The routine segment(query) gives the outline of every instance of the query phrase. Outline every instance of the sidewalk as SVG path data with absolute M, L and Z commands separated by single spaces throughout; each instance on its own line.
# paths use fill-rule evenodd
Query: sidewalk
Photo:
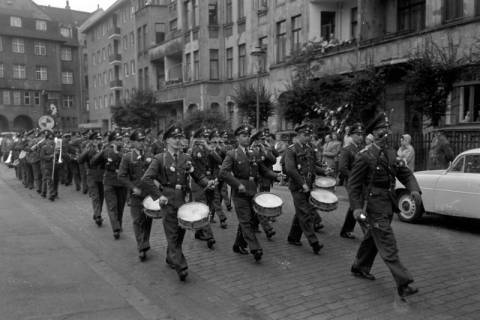
M 102 265 L 102 261 L 86 250 L 75 240 L 58 228 L 49 225 L 36 209 L 20 198 L 18 194 L 7 186 L 2 176 L 0 180 L 0 308 L 2 312 L 1 319 L 87 319 L 117 320 L 162 319 L 167 317 L 153 307 L 146 305 L 139 307 L 135 300 L 140 294 L 121 281 L 121 277 Z M 118 290 L 122 286 L 130 291 L 124 294 Z

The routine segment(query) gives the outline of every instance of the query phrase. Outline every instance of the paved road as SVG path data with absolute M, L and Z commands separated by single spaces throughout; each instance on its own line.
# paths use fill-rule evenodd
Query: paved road
M 138 262 L 128 208 L 125 213 L 124 232 L 120 240 L 114 241 L 109 224 L 97 229 L 92 220 L 89 199 L 72 188 L 62 186 L 59 193 L 60 199 L 54 203 L 41 198 L 35 191 L 25 189 L 14 177 L 13 171 L 1 165 L 0 170 L 0 253 L 0 319 L 245 319 L 265 320 L 278 319 L 478 319 L 480 311 L 480 222 L 461 219 L 448 219 L 432 215 L 416 226 L 393 221 L 402 260 L 414 275 L 421 292 L 404 303 L 396 298 L 393 279 L 381 260 L 377 259 L 372 272 L 378 277 L 374 283 L 352 277 L 348 271 L 360 240 L 339 239 L 338 234 L 347 206 L 342 188 L 338 190 L 340 201 L 338 211 L 324 215 L 325 231 L 318 235 L 325 245 L 320 255 L 314 256 L 304 239 L 304 247 L 294 247 L 285 243 L 292 214 L 291 198 L 286 188 L 280 187 L 273 190 L 286 200 L 284 213 L 275 224 L 277 234 L 272 241 L 267 241 L 263 234 L 259 236 L 264 248 L 265 255 L 260 264 L 254 263 L 252 257 L 238 256 L 231 251 L 237 221 L 230 212 L 229 228 L 224 230 L 212 225 L 218 242 L 215 251 L 208 250 L 204 242 L 195 241 L 192 233 L 187 233 L 183 247 L 190 266 L 190 274 L 186 283 L 179 282 L 176 274 L 165 265 L 165 240 L 161 221 L 154 221 L 150 259 L 145 263 Z M 356 236 L 361 237 L 361 231 L 356 229 Z

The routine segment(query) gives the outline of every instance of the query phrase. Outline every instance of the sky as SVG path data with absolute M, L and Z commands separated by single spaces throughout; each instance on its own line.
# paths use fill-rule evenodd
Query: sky
M 105 10 L 112 4 L 116 1 L 114 0 L 69 0 L 70 5 L 71 9 L 76 10 L 88 12 L 92 12 L 96 10 L 98 5 Z M 66 0 L 34 0 L 34 2 L 40 5 L 49 5 L 53 7 L 57 7 L 64 8 L 66 4 Z

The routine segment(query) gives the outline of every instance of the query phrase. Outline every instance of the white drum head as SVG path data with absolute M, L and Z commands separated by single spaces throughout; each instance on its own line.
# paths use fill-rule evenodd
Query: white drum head
M 338 202 L 338 200 L 337 196 L 333 193 L 327 190 L 317 189 L 319 190 L 315 190 L 311 191 L 311 197 L 313 197 L 316 201 L 327 204 L 333 204 Z
M 283 205 L 283 200 L 278 196 L 274 194 L 270 193 L 261 193 L 254 198 L 255 203 L 264 208 L 275 208 L 279 207 Z
M 315 181 L 315 186 L 321 188 L 331 188 L 335 186 L 336 184 L 336 180 L 332 178 L 328 177 L 317 177 Z
M 160 211 L 161 209 L 159 202 L 159 200 L 158 198 L 155 202 L 151 197 L 152 196 L 148 196 L 143 200 L 143 204 L 144 208 L 145 208 L 152 211 Z
M 209 212 L 209 207 L 203 203 L 197 202 L 192 202 L 182 205 L 178 210 L 178 218 L 182 219 L 184 221 L 192 222 L 201 220 L 208 216 Z

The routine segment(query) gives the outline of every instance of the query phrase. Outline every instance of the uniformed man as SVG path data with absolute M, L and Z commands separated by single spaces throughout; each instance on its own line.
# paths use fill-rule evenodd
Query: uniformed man
M 46 130 L 45 135 L 46 139 L 40 150 L 40 157 L 42 161 L 42 178 L 43 184 L 41 196 L 44 197 L 48 197 L 49 201 L 54 201 L 57 196 L 58 198 L 58 190 L 60 163 L 59 164 L 60 149 L 56 145 L 54 140 L 54 136 L 53 132 Z
M 295 127 L 296 136 L 294 144 L 288 147 L 285 153 L 285 171 L 290 180 L 289 187 L 293 198 L 295 209 L 295 214 L 287 240 L 291 245 L 301 246 L 302 244 L 300 240 L 303 232 L 314 252 L 317 255 L 323 246 L 319 241 L 314 230 L 314 218 L 317 214 L 317 210 L 309 201 L 310 192 L 315 179 L 315 174 L 324 174 L 323 170 L 316 161 L 315 152 L 308 142 L 310 141 L 313 130 L 312 126 L 308 124 L 303 124 Z
M 228 131 L 224 131 L 220 132 L 220 138 L 222 138 L 218 141 L 220 153 L 221 153 L 222 161 L 222 163 L 226 156 L 227 152 L 233 149 L 233 147 L 230 143 Z M 220 177 L 219 180 L 222 181 L 221 193 L 222 199 L 226 207 L 227 211 L 231 211 L 232 209 L 231 193 L 229 193 L 229 188 L 228 184 L 223 182 L 224 181 Z
M 130 209 L 135 237 L 140 261 L 145 261 L 147 257 L 147 252 L 150 248 L 150 235 L 152 223 L 152 218 L 146 216 L 143 210 L 142 202 L 146 195 L 145 189 L 142 185 L 141 179 L 152 160 L 152 155 L 145 153 L 145 136 L 142 131 L 136 129 L 130 136 L 131 150 L 123 155 L 118 172 L 118 177 L 121 182 L 128 187 L 130 193 Z
M 77 191 L 81 191 L 81 185 L 80 166 L 78 162 L 78 158 L 81 152 L 81 140 L 79 137 L 75 137 L 70 140 L 66 146 L 66 154 L 65 165 L 69 167 L 68 171 L 71 176 L 70 184 L 72 180 L 75 185 Z
M 348 186 L 349 190 L 350 206 L 353 210 L 354 217 L 364 226 L 365 234 L 351 269 L 352 275 L 370 280 L 375 280 L 374 276 L 370 273 L 375 257 L 378 252 L 390 270 L 394 278 L 401 298 L 417 293 L 419 289 L 409 286 L 413 281 L 411 274 L 400 261 L 391 222 L 396 204 L 395 188 L 396 178 L 410 191 L 413 197 L 420 201 L 420 188 L 411 170 L 406 167 L 403 162 L 396 162 L 396 153 L 387 144 L 390 131 L 388 121 L 385 114 L 380 114 L 366 127 L 366 132 L 373 134 L 375 143 L 369 148 L 362 150 L 357 156 L 350 174 Z
M 341 150 L 339 158 L 339 170 L 343 177 L 345 186 L 348 186 L 348 178 L 352 169 L 355 158 L 357 154 L 360 150 L 363 145 L 364 134 L 364 130 L 363 125 L 359 123 L 356 123 L 350 127 L 350 132 L 351 143 L 346 146 Z M 340 232 L 340 236 L 344 238 L 351 239 L 355 239 L 355 237 L 352 233 L 354 229 L 356 220 L 353 216 L 353 210 L 349 207 L 346 214 L 345 220 Z M 346 191 L 348 192 L 348 187 Z
M 82 191 L 83 194 L 87 194 L 88 192 L 87 170 L 87 163 L 80 163 L 79 161 L 79 168 L 80 176 Z M 86 131 L 82 132 L 82 136 L 80 144 L 80 152 L 83 153 L 89 141 L 89 137 L 93 132 L 90 130 L 84 130 Z
M 36 189 L 37 193 L 42 194 L 42 176 L 41 165 L 40 152 L 41 146 L 45 140 L 44 134 L 39 131 L 35 135 L 35 140 L 34 138 L 29 146 L 30 150 L 28 154 L 28 158 L 30 162 L 32 167 L 32 171 L 34 186 Z
M 161 153 L 156 156 L 143 176 L 142 180 L 145 184 L 146 192 L 155 200 L 159 199 L 162 209 L 167 211 L 163 221 L 164 229 L 168 244 L 166 262 L 171 268 L 175 269 L 181 281 L 184 281 L 188 275 L 188 265 L 182 250 L 182 245 L 185 234 L 185 230 L 178 225 L 177 212 L 179 207 L 184 204 L 187 191 L 188 176 L 191 176 L 200 186 L 208 188 L 214 184 L 214 181 L 210 181 L 193 168 L 190 156 L 182 152 L 183 146 L 181 142 L 184 137 L 184 133 L 181 127 L 174 125 L 165 131 L 164 137 L 167 149 L 166 152 Z M 159 188 L 154 184 L 159 183 Z
M 96 132 L 90 134 L 88 144 L 86 144 L 78 160 L 80 165 L 86 166 L 86 178 L 88 186 L 88 192 L 92 202 L 93 212 L 93 219 L 98 227 L 102 226 L 103 220 L 101 215 L 104 198 L 104 192 L 103 179 L 105 167 L 103 162 L 96 165 L 92 164 L 93 157 L 103 149 L 102 137 L 100 133 Z
M 127 197 L 127 189 L 123 183 L 118 178 L 117 174 L 122 156 L 123 136 L 117 131 L 113 131 L 108 136 L 108 143 L 103 150 L 97 153 L 93 158 L 91 162 L 92 166 L 102 166 L 105 168 L 103 177 L 104 195 L 110 222 L 112 229 L 114 239 L 118 240 L 123 229 L 122 230 L 123 213 Z
M 240 254 L 248 254 L 246 247 L 248 246 L 252 255 L 257 262 L 262 259 L 263 251 L 255 235 L 254 226 L 253 198 L 257 192 L 258 188 L 258 184 L 260 176 L 270 177 L 276 179 L 277 175 L 272 171 L 265 167 L 261 159 L 262 155 L 258 151 L 250 147 L 250 139 L 252 127 L 248 125 L 242 125 L 235 130 L 235 132 L 239 146 L 235 149 L 228 152 L 222 164 L 220 171 L 220 177 L 232 187 L 233 199 L 239 224 L 237 235 L 233 248 L 233 251 Z
M 33 171 L 32 164 L 32 159 L 30 156 L 30 146 L 32 146 L 34 142 L 34 138 L 33 135 L 36 129 L 32 129 L 25 134 L 25 139 L 23 145 L 23 156 L 24 154 L 23 162 L 24 160 L 23 169 L 24 167 L 23 176 L 23 182 L 25 187 L 29 189 L 33 189 L 34 187 Z
M 70 164 L 71 160 L 71 158 L 69 152 L 68 153 L 70 144 L 72 136 L 71 132 L 67 132 L 62 135 L 61 134 L 62 142 L 62 146 L 65 151 L 62 155 L 62 163 L 60 167 L 60 180 L 62 185 L 63 183 L 66 187 L 67 186 L 71 185 L 73 180 L 73 175 L 71 169 L 72 169 Z
M 207 142 L 211 131 L 204 127 L 195 131 L 192 142 L 191 156 L 193 167 L 202 175 L 211 180 L 215 180 L 222 160 L 218 154 L 213 150 Z M 212 217 L 215 212 L 215 208 L 213 203 L 215 194 L 216 185 L 211 188 L 213 189 L 198 190 L 194 196 L 196 196 L 195 201 L 199 201 L 206 202 L 210 209 L 210 222 L 212 222 Z M 207 226 L 195 232 L 195 238 L 200 240 L 207 241 L 207 245 L 211 250 L 215 242 L 214 236 L 209 224 Z M 227 219 L 223 216 L 225 220 Z

